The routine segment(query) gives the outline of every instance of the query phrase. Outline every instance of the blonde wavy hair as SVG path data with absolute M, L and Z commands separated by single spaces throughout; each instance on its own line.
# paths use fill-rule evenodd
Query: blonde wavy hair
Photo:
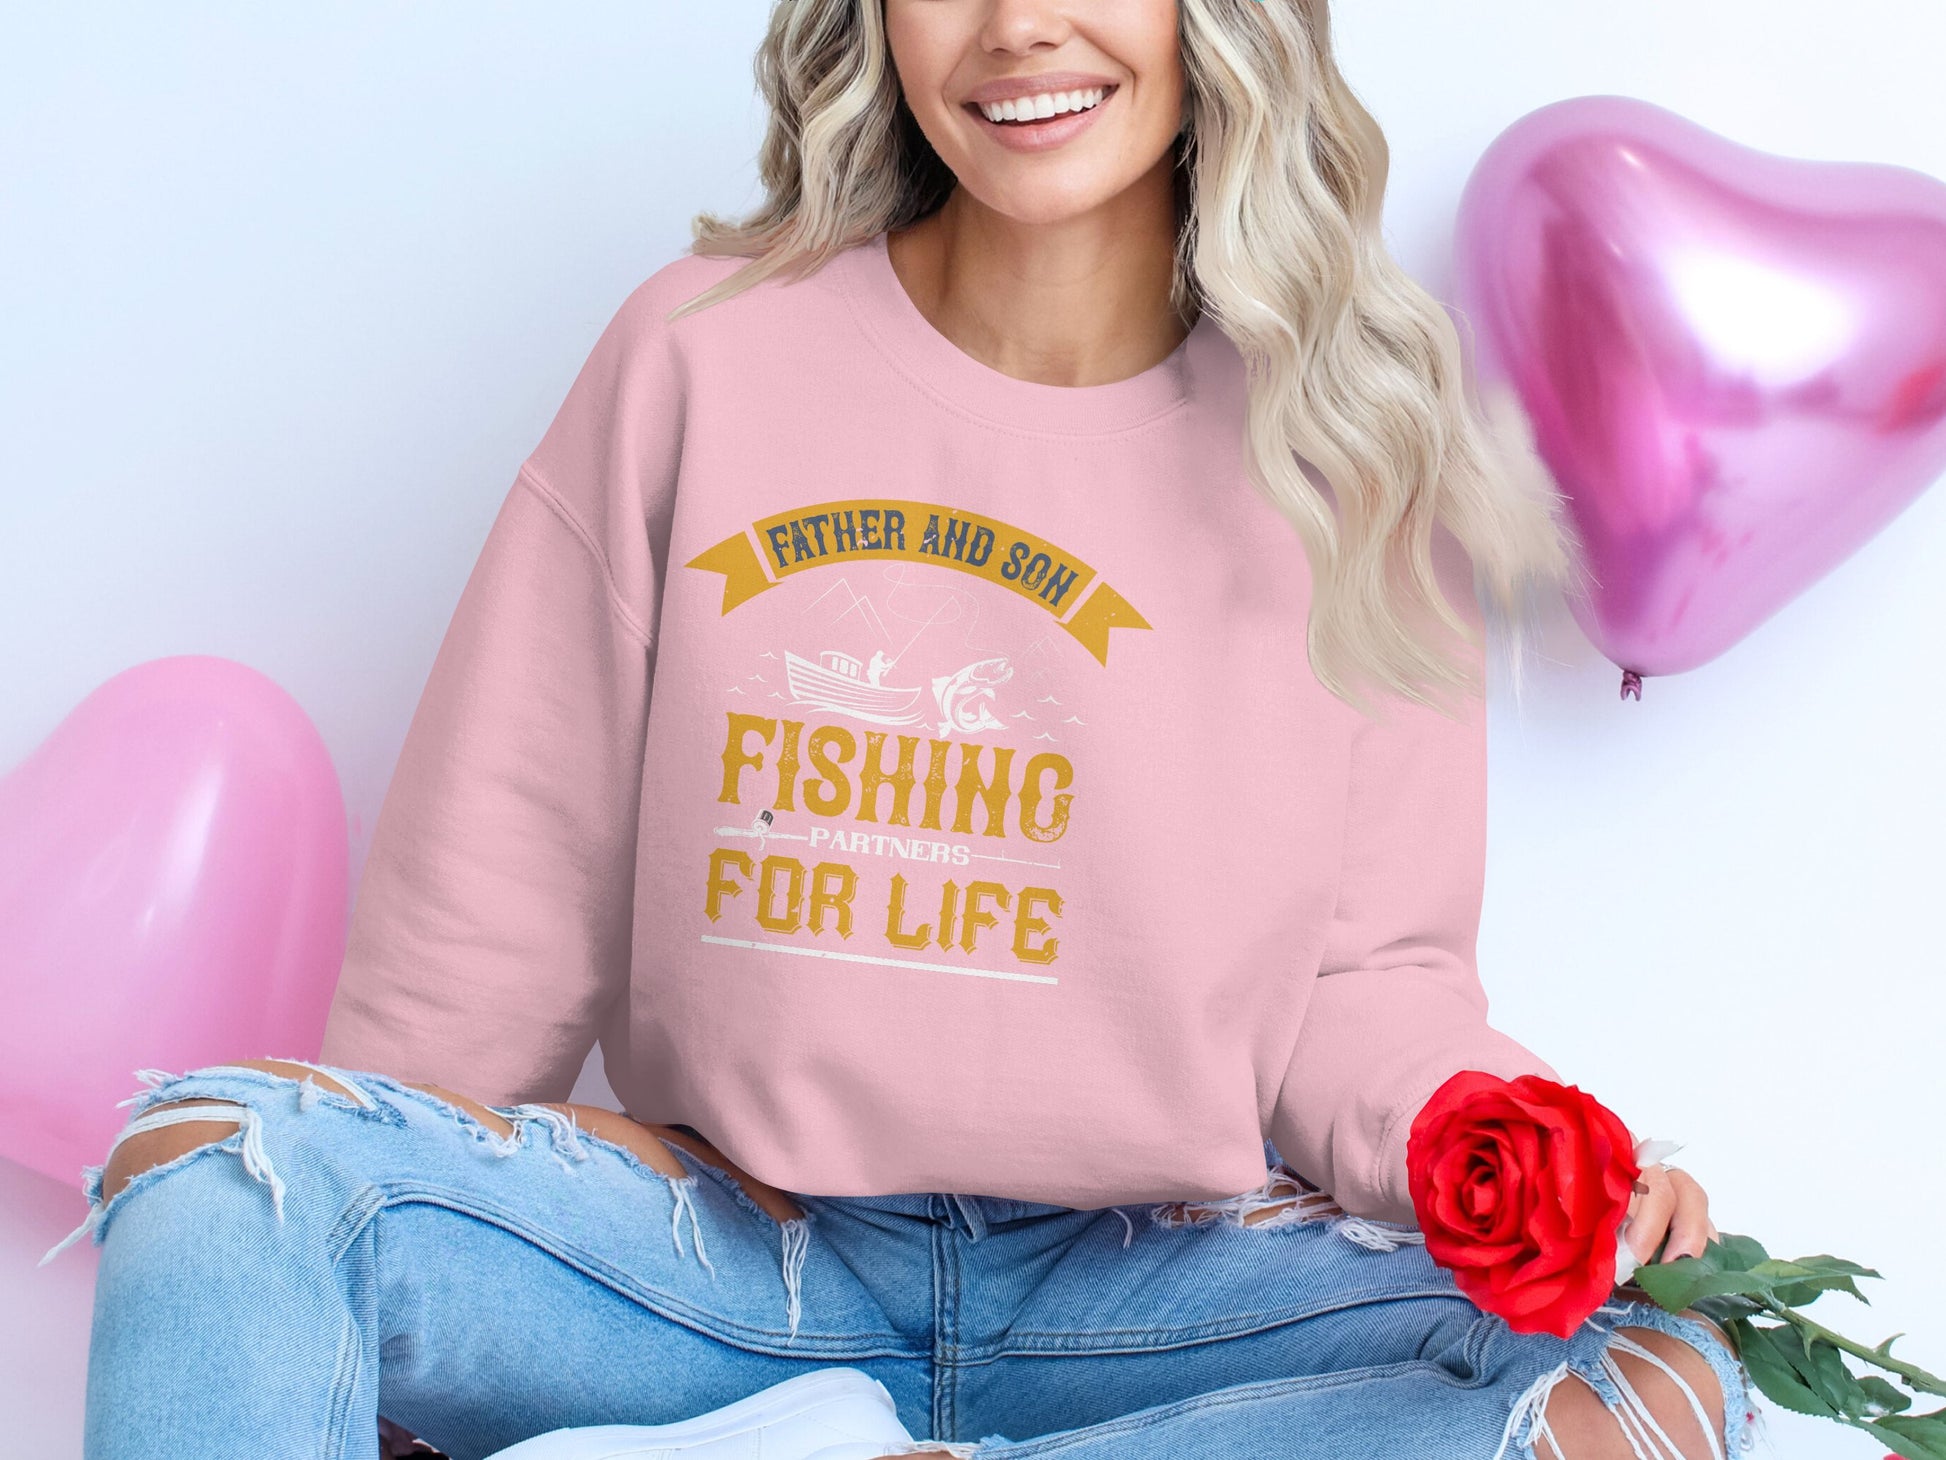
M 1331 49 L 1328 0 L 1178 0 L 1188 123 L 1176 143 L 1177 250 L 1171 304 L 1208 311 L 1241 353 L 1249 381 L 1244 457 L 1255 487 L 1294 524 L 1313 570 L 1307 646 L 1313 673 L 1330 692 L 1363 709 L 1362 681 L 1433 706 L 1447 691 L 1484 692 L 1484 654 L 1447 652 L 1438 624 L 1484 652 L 1472 615 L 1462 617 L 1441 591 L 1433 556 L 1433 525 L 1443 521 L 1469 557 L 1491 621 L 1502 625 L 1518 694 L 1522 633 L 1534 588 L 1560 586 L 1572 571 L 1558 495 L 1534 456 L 1523 418 L 1507 395 L 1477 406 L 1466 385 L 1454 321 L 1390 256 L 1380 231 L 1390 152 L 1380 129 L 1341 76 Z M 672 320 L 777 275 L 795 279 L 883 229 L 899 229 L 937 210 L 957 184 L 906 106 L 890 56 L 881 0 L 779 0 L 754 65 L 771 116 L 757 163 L 766 198 L 741 222 L 699 213 L 693 253 L 754 261 L 671 313 Z

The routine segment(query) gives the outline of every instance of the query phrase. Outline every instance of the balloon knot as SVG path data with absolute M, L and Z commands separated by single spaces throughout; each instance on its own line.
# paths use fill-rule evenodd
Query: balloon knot
M 1624 669 L 1620 689 L 1620 697 L 1625 698 L 1632 697 L 1639 701 L 1641 697 L 1642 685 L 1642 677 L 1637 671 Z

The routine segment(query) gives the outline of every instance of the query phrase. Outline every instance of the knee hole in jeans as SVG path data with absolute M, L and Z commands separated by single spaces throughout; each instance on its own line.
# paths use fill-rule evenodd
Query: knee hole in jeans
M 233 1135 L 238 1127 L 233 1120 L 185 1121 L 157 1129 L 140 1131 L 117 1145 L 102 1174 L 100 1204 L 105 1207 L 135 1176 L 153 1167 L 172 1161 L 202 1146 L 217 1144 Z M 238 1102 L 205 1097 L 157 1103 L 148 1109 L 196 1106 L 226 1106 L 237 1109 Z
M 638 1121 L 620 1112 L 580 1104 L 562 1103 L 547 1106 L 571 1117 L 578 1127 L 594 1137 L 629 1150 L 646 1165 L 668 1178 L 679 1180 L 688 1175 L 674 1149 L 684 1150 L 706 1165 L 725 1174 L 750 1201 L 779 1224 L 802 1218 L 803 1212 L 782 1191 L 750 1176 L 711 1144 L 675 1127 Z
M 103 1170 L 99 1200 L 104 1208 L 137 1174 L 179 1158 L 200 1147 L 217 1144 L 235 1133 L 238 1127 L 234 1119 L 185 1121 L 154 1129 L 141 1130 L 117 1143 Z M 349 1097 L 351 1093 L 341 1083 L 302 1064 L 274 1059 L 250 1058 L 226 1062 L 225 1067 L 257 1069 L 286 1078 L 313 1081 L 332 1094 Z M 160 1102 L 145 1107 L 144 1115 L 163 1109 L 199 1106 L 239 1107 L 239 1102 L 215 1097 L 194 1097 Z
M 1651 1328 L 1623 1324 L 1613 1331 L 1649 1350 L 1677 1373 L 1673 1375 L 1653 1360 L 1625 1350 L 1612 1356 L 1620 1376 L 1635 1391 L 1619 1404 L 1608 1404 L 1583 1376 L 1571 1373 L 1561 1377 L 1574 1380 L 1568 1400 L 1560 1400 L 1558 1383 L 1548 1395 L 1533 1450 L 1536 1460 L 1637 1460 L 1644 1455 L 1680 1455 L 1681 1460 L 1718 1460 L 1722 1455 L 1726 1399 L 1708 1360 L 1683 1338 Z M 1700 1322 L 1729 1345 L 1720 1328 L 1701 1314 L 1687 1309 L 1682 1315 Z M 1705 1411 L 1710 1429 L 1702 1433 L 1696 1403 Z
M 401 1080 L 397 1083 L 430 1095 L 461 1110 L 485 1127 L 501 1137 L 512 1136 L 515 1124 L 504 1115 L 474 1098 L 430 1082 Z

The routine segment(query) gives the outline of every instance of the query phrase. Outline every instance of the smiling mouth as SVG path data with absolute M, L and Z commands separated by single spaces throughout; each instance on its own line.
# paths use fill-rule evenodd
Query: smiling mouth
M 1110 85 L 1073 91 L 1048 93 L 1037 97 L 1023 97 L 1006 102 L 985 104 L 970 102 L 965 104 L 967 109 L 992 125 L 1025 128 L 1084 114 L 1096 109 L 1118 90 L 1118 86 Z M 1037 104 L 1036 109 L 1030 112 L 1026 109 Z

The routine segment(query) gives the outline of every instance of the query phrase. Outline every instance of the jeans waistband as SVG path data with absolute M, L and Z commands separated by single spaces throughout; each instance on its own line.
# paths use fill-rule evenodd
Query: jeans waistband
M 834 1198 L 791 1192 L 792 1196 L 810 1196 L 814 1201 L 835 1202 L 937 1222 L 967 1234 L 976 1241 L 985 1236 L 987 1224 L 1071 1213 L 1075 1208 L 1014 1199 L 951 1193 L 903 1193 Z M 676 1123 L 673 1127 L 707 1143 L 708 1137 L 690 1125 Z
M 818 1201 L 833 1202 L 932 1221 L 965 1234 L 976 1241 L 984 1237 L 990 1224 L 1072 1213 L 1072 1207 L 1013 1199 L 954 1193 L 905 1193 L 837 1198 L 812 1198 Z

